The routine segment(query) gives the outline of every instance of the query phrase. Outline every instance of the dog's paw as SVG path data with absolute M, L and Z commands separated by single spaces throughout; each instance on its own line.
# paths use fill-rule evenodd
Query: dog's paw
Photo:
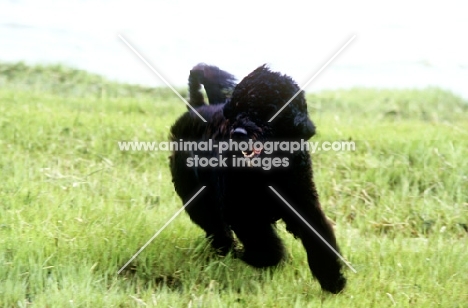
M 217 254 L 221 256 L 225 256 L 234 249 L 236 245 L 234 241 L 232 239 L 228 238 L 221 238 L 223 239 L 218 238 L 214 238 L 211 242 L 211 246 L 213 247 Z
M 343 275 L 339 275 L 338 279 L 330 280 L 324 280 L 320 281 L 321 288 L 325 291 L 335 294 L 339 293 L 345 288 L 347 280 L 346 279 Z

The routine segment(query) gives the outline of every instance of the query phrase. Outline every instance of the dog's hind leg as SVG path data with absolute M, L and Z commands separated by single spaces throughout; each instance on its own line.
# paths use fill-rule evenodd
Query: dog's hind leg
M 274 266 L 278 265 L 285 257 L 285 250 L 281 240 L 276 233 L 274 225 L 266 222 L 260 222 L 255 220 L 253 221 L 243 221 L 232 225 L 232 228 L 238 238 L 242 243 L 244 247 L 244 250 L 241 256 L 241 259 L 250 265 L 259 268 Z

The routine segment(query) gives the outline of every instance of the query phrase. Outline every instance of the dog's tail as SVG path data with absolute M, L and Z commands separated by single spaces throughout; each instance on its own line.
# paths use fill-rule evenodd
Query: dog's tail
M 190 104 L 195 107 L 206 105 L 201 89 L 201 85 L 203 85 L 210 105 L 225 103 L 230 96 L 236 84 L 234 76 L 227 72 L 222 70 L 215 66 L 208 65 L 203 63 L 199 63 L 190 71 L 189 80 L 189 94 Z

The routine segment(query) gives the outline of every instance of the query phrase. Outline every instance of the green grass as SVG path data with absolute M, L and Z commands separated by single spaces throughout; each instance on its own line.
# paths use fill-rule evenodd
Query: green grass
M 278 224 L 290 257 L 285 266 L 272 271 L 256 270 L 230 256 L 221 258 L 211 252 L 200 229 L 192 224 L 185 213 L 176 218 L 138 257 L 120 276 L 116 272 L 182 205 L 171 184 L 166 152 L 121 152 L 117 140 L 167 141 L 169 127 L 186 107 L 169 89 L 154 89 L 114 83 L 89 73 L 60 67 L 33 67 L 20 64 L 0 64 L 0 287 L 0 307 L 276 307 L 467 307 L 468 297 L 468 159 L 468 102 L 440 89 L 408 90 L 357 89 L 309 94 L 309 111 L 319 130 L 313 141 L 355 140 L 357 148 L 355 152 L 318 152 L 313 155 L 316 180 L 325 212 L 336 224 L 337 237 L 344 255 L 359 272 L 346 271 L 349 283 L 344 292 L 338 295 L 325 294 L 311 277 L 303 247 Z

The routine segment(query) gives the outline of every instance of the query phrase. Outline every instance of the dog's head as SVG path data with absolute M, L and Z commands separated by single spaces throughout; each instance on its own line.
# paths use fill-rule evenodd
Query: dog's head
M 299 87 L 290 77 L 276 72 L 272 72 L 265 64 L 256 69 L 241 81 L 235 88 L 231 99 L 224 107 L 223 111 L 225 118 L 229 120 L 231 131 L 231 138 L 236 139 L 250 139 L 262 141 L 273 140 L 278 140 L 293 141 L 302 139 L 307 140 L 315 134 L 315 128 L 308 115 L 306 102 L 303 91 Z M 293 96 L 294 98 L 273 120 L 269 121 Z

